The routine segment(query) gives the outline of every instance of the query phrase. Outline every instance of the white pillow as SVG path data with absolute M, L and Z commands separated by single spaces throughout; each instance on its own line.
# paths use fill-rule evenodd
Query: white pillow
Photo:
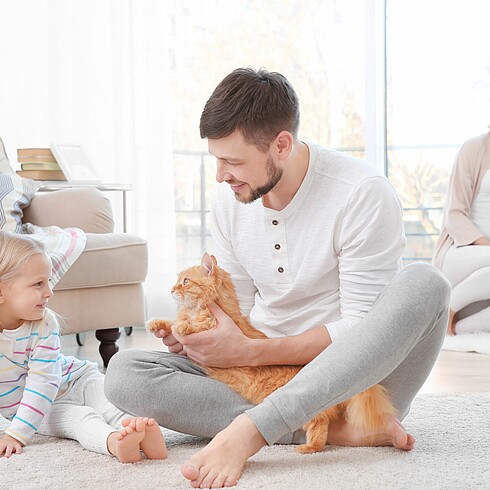
M 19 233 L 23 233 L 22 225 L 23 209 L 29 205 L 38 187 L 38 183 L 34 180 L 22 178 L 14 173 L 0 173 L 0 229 Z
M 11 232 L 23 233 L 22 225 L 23 209 L 29 205 L 39 185 L 35 180 L 21 178 L 13 171 L 8 160 L 3 142 L 0 137 L 0 230 L 13 231 Z

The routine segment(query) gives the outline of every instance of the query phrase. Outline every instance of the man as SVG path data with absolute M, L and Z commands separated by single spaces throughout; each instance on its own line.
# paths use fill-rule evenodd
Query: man
M 220 83 L 204 107 L 200 125 L 201 136 L 208 139 L 208 149 L 216 158 L 218 187 L 212 213 L 214 249 L 219 265 L 232 274 L 243 313 L 249 314 L 252 324 L 271 338 L 259 341 L 248 339 L 217 305 L 209 305 L 219 324 L 216 329 L 183 337 L 176 334 L 162 338 L 170 352 L 123 351 L 112 358 L 106 377 L 107 397 L 126 412 L 137 413 L 142 409 L 162 425 L 178 431 L 215 438 L 182 467 L 182 472 L 195 488 L 235 486 L 248 458 L 267 444 L 300 442 L 304 434 L 300 428 L 318 413 L 379 382 L 387 389 L 401 420 L 408 414 L 410 404 L 431 370 L 444 339 L 450 290 L 447 281 L 429 264 L 414 264 L 401 271 L 401 256 L 405 243 L 400 204 L 388 180 L 364 161 L 298 139 L 299 105 L 294 89 L 281 74 L 237 68 Z M 254 407 L 223 384 L 208 378 L 194 361 L 202 365 L 219 367 L 282 364 L 306 365 L 294 379 Z M 398 419 L 388 418 L 379 434 L 354 433 L 351 427 L 341 422 L 331 424 L 328 443 L 340 445 L 392 445 L 405 451 L 413 448 L 414 438 L 405 432 Z

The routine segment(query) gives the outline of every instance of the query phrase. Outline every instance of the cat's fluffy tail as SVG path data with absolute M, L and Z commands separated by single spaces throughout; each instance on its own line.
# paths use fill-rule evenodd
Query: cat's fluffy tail
M 349 424 L 361 431 L 373 434 L 382 426 L 387 416 L 392 416 L 396 415 L 396 411 L 391 402 L 386 389 L 382 386 L 378 384 L 360 393 L 349 400 L 346 409 L 346 418 Z

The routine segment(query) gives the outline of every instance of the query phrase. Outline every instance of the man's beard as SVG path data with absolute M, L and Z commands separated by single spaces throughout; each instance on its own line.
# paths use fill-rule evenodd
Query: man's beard
M 252 188 L 249 196 L 242 197 L 237 192 L 235 195 L 236 199 L 241 202 L 247 204 L 251 203 L 262 197 L 271 191 L 277 184 L 281 179 L 283 175 L 283 170 L 277 167 L 274 163 L 273 159 L 270 155 L 266 163 L 266 169 L 268 180 L 264 185 L 254 189 Z

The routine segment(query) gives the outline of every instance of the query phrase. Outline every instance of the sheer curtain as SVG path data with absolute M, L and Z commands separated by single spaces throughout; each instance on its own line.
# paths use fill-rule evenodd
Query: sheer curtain
M 81 144 L 103 182 L 132 184 L 134 191 L 128 192 L 128 232 L 144 237 L 149 243 L 150 262 L 146 284 L 147 312 L 148 317 L 170 314 L 174 307 L 168 291 L 175 278 L 175 222 L 171 135 L 172 129 L 172 106 L 169 93 L 170 15 L 165 3 L 157 0 L 22 0 L 18 1 L 0 0 L 0 134 L 5 143 L 12 166 L 17 170 L 16 149 L 23 147 L 48 147 L 52 142 Z

